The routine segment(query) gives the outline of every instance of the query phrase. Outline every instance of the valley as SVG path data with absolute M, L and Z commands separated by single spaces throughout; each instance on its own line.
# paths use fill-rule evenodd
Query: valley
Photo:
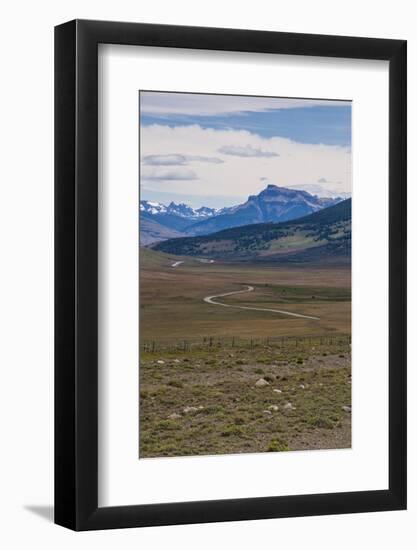
M 141 340 L 181 340 L 223 335 L 251 337 L 344 334 L 350 334 L 350 266 L 313 265 L 307 270 L 302 266 L 217 262 L 211 263 L 201 263 L 198 258 L 170 255 L 147 249 L 141 249 L 140 259 L 141 279 L 140 294 Z M 263 311 L 216 307 L 203 301 L 205 297 L 236 291 L 247 285 L 254 287 L 254 292 L 226 296 L 221 300 L 225 303 L 256 308 L 282 309 L 293 313 L 320 318 L 316 320 L 292 317 L 282 314 Z M 172 264 L 179 261 L 184 262 L 173 268 Z
M 203 262 L 197 257 L 177 256 L 142 248 L 140 254 L 141 277 L 140 294 L 140 458 L 268 451 L 275 452 L 295 450 L 345 448 L 350 446 L 351 414 L 351 351 L 350 347 L 351 317 L 350 266 L 310 264 L 308 269 L 301 265 L 254 264 L 219 261 Z
M 274 452 L 309 449 L 333 449 L 350 447 L 351 438 L 351 200 L 347 199 L 291 220 L 240 225 L 205 235 L 168 237 L 166 232 L 180 230 L 167 228 L 158 241 L 140 249 L 140 458 L 267 451 Z M 217 220 L 214 214 L 197 225 Z

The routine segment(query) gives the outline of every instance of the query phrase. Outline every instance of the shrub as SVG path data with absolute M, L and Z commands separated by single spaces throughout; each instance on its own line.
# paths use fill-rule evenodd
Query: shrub
M 269 452 L 278 452 L 289 451 L 289 447 L 288 447 L 287 443 L 277 438 L 273 438 L 269 443 L 267 450 Z
M 328 429 L 332 429 L 334 427 L 333 423 L 329 419 L 321 417 L 313 417 L 315 418 L 311 419 L 309 423 L 314 426 L 320 428 Z

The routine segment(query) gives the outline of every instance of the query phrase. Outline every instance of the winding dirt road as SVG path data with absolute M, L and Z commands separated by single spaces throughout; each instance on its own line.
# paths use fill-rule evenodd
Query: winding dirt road
M 254 291 L 254 287 L 246 284 L 246 288 L 236 291 L 211 296 L 207 296 L 204 298 L 204 302 L 215 305 L 232 308 L 248 310 L 263 311 L 277 313 L 289 316 L 300 318 L 315 320 L 319 320 L 319 317 L 310 316 L 276 309 L 262 308 L 245 306 L 231 305 L 216 301 L 214 299 L 233 295 L 238 294 L 250 292 Z

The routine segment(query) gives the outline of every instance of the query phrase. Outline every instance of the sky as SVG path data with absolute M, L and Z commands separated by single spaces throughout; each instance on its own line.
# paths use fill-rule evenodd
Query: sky
M 141 199 L 163 202 L 185 202 L 193 207 L 206 206 L 219 208 L 244 202 L 249 195 L 257 194 L 269 184 L 305 190 L 320 196 L 349 196 L 351 191 L 351 102 L 343 101 L 157 92 L 140 92 L 140 159 Z

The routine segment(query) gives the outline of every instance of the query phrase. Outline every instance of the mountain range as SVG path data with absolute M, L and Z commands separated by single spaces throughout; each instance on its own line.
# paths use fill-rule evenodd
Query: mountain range
M 184 203 L 177 204 L 172 202 L 167 206 L 157 202 L 142 200 L 140 204 L 141 232 L 141 244 L 146 245 L 176 237 L 206 235 L 230 228 L 269 222 L 283 222 L 310 214 L 338 203 L 344 199 L 340 197 L 332 198 L 322 198 L 303 190 L 291 189 L 270 184 L 257 195 L 252 195 L 248 197 L 247 201 L 239 205 L 217 209 L 202 206 L 201 208 L 195 209 Z M 169 238 L 170 231 L 176 232 Z
M 282 262 L 329 261 L 350 262 L 351 248 L 351 198 L 303 217 L 278 223 L 270 223 L 253 224 L 231 228 L 207 235 L 201 236 L 170 239 L 151 246 L 155 250 L 177 255 L 195 256 L 232 261 L 278 261 Z

